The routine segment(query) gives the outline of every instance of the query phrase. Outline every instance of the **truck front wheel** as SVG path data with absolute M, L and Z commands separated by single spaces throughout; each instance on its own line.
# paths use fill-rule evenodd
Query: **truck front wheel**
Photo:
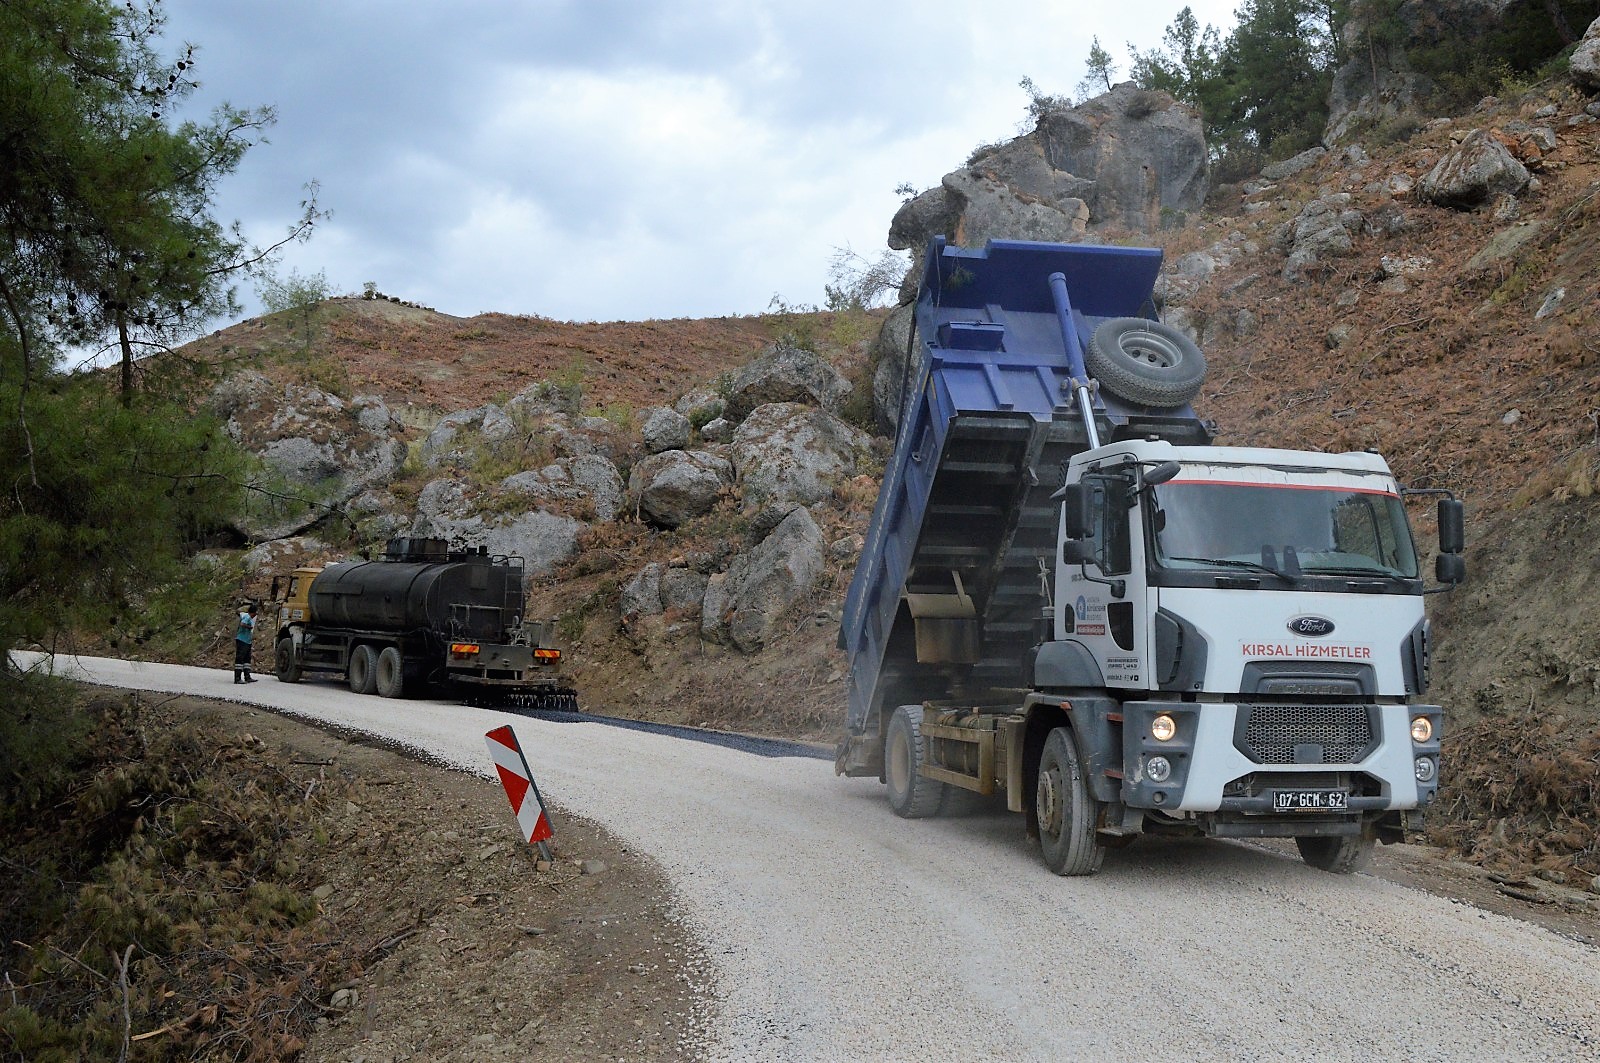
M 377 694 L 386 698 L 397 698 L 402 695 L 404 688 L 404 674 L 403 659 L 398 647 L 388 646 L 383 649 L 377 658 L 375 686 Z
M 1073 738 L 1066 727 L 1056 727 L 1047 737 L 1040 757 L 1036 795 L 1036 807 L 1041 853 L 1047 866 L 1059 876 L 1081 876 L 1093 874 L 1100 868 L 1104 853 L 1095 838 L 1096 811 L 1085 781 Z
M 1343 835 L 1339 836 L 1296 836 L 1295 841 L 1304 862 L 1310 866 L 1336 874 L 1347 874 L 1362 868 L 1369 862 L 1376 840 L 1368 835 Z
M 885 774 L 891 808 L 899 817 L 911 819 L 931 817 L 938 812 L 944 795 L 945 785 L 924 777 L 920 770 L 926 759 L 925 740 L 921 733 L 923 710 L 920 705 L 902 705 L 895 710 L 888 727 L 885 746 Z
M 278 639 L 275 648 L 275 675 L 279 681 L 287 683 L 298 683 L 302 677 L 302 672 L 295 655 L 292 639 L 288 636 Z
M 356 694 L 373 694 L 376 689 L 376 671 L 377 655 L 372 646 L 364 644 L 354 647 L 349 660 L 347 673 L 349 689 Z

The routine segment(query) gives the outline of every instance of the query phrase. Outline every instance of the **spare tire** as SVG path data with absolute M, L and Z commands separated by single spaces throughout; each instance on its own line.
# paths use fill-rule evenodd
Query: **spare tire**
M 1201 388 L 1206 372 L 1205 359 L 1197 345 L 1177 329 L 1154 320 L 1134 317 L 1108 319 L 1095 329 L 1085 355 L 1087 371 L 1113 394 L 1135 404 L 1163 408 L 1179 407 L 1189 401 Z

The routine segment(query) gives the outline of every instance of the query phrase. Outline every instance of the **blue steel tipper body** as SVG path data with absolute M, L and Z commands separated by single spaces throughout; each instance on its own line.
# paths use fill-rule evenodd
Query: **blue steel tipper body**
M 1115 317 L 1156 317 L 1153 292 L 1163 256 L 1159 249 L 991 241 L 983 250 L 951 247 L 938 237 L 929 245 L 915 313 L 916 372 L 906 387 L 895 447 L 843 612 L 839 644 L 849 655 L 849 736 L 877 735 L 885 707 L 984 691 L 1027 688 L 1034 645 L 1050 636 L 1040 628 L 1040 594 L 1048 594 L 1057 539 L 1058 504 L 1052 501 L 1068 457 L 1096 443 L 1152 433 L 1179 442 L 1209 443 L 1210 430 L 1186 407 L 1158 409 L 1131 404 L 1094 387 L 1084 370 L 1082 352 L 1099 324 Z M 850 774 L 878 774 L 877 766 L 841 748 L 840 769 Z M 941 636 L 940 617 L 953 617 L 950 646 L 928 647 Z M 942 669 L 917 668 L 919 639 L 923 654 L 951 665 Z M 854 743 L 859 755 L 870 743 Z

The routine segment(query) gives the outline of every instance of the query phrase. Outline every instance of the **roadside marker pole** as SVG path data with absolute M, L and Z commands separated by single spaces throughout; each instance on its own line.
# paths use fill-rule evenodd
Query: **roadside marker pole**
M 545 841 L 553 836 L 553 830 L 524 754 L 511 726 L 506 725 L 485 733 L 487 749 L 526 840 L 537 847 L 542 860 L 554 861 Z

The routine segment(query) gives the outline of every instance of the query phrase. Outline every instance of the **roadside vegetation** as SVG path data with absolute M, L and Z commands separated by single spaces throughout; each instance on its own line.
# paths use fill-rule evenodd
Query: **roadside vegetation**
M 10 710 L 0 715 L 0 748 L 6 753 L 0 783 L 0 965 L 7 977 L 0 1004 L 0 1059 L 35 1062 L 180 1059 L 273 1060 L 295 1056 L 326 1007 L 330 988 L 351 973 L 355 961 L 318 909 L 318 856 L 329 844 L 328 816 L 347 802 L 348 784 L 319 765 L 297 764 L 271 754 L 260 740 L 175 723 L 143 696 L 92 693 L 64 682 L 37 678 L 10 685 Z

